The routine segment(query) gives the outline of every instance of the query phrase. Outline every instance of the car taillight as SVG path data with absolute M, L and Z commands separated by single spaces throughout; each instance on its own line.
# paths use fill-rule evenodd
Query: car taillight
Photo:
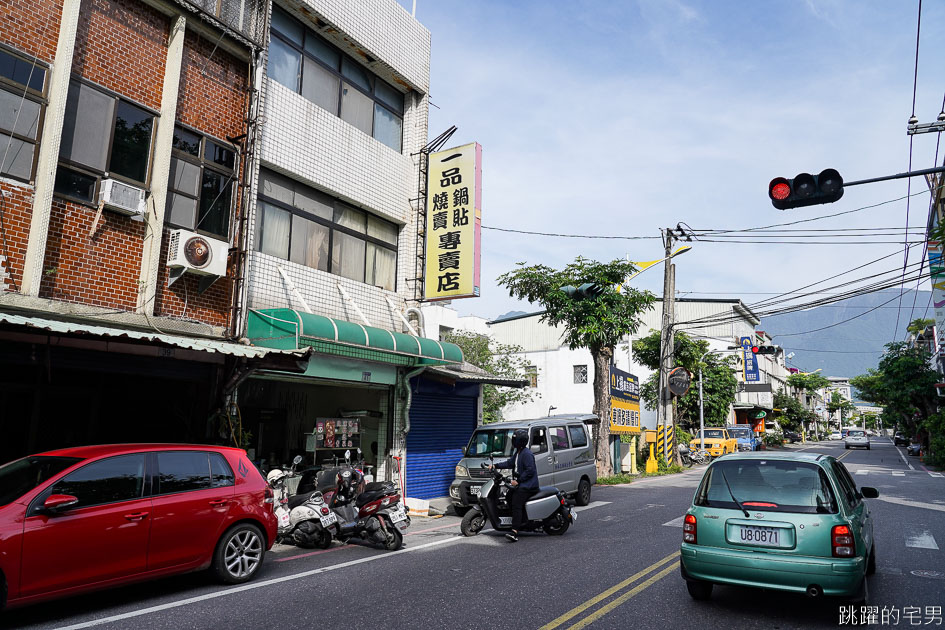
M 852 533 L 850 529 L 847 525 L 837 525 L 832 528 L 831 539 L 832 537 L 832 555 L 835 557 L 851 557 L 855 556 L 855 541 Z
M 271 505 L 274 501 L 274 494 L 273 489 L 267 486 L 264 491 L 265 498 L 264 502 Z
M 329 514 L 330 510 L 326 507 L 322 507 L 321 510 L 321 514 L 325 515 Z
M 684 520 L 683 531 L 684 531 L 683 538 L 684 542 L 693 544 L 697 544 L 697 527 L 696 516 L 687 513 Z

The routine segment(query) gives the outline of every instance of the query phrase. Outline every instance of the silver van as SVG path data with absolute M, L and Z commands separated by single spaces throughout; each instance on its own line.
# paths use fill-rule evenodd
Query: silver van
M 449 489 L 451 501 L 460 513 L 477 503 L 481 486 L 491 477 L 480 465 L 488 462 L 491 455 L 498 461 L 510 458 L 512 435 L 516 429 L 526 429 L 529 434 L 529 447 L 535 457 L 540 486 L 554 486 L 564 493 L 573 497 L 578 506 L 590 503 L 591 488 L 597 481 L 596 465 L 589 424 L 599 423 L 598 416 L 591 414 L 563 414 L 539 419 L 496 423 L 481 426 L 476 429 L 455 469 L 455 478 Z

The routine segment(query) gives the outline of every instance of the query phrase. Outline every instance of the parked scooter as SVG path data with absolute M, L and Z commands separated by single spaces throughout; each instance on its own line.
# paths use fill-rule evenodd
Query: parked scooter
M 478 502 L 466 514 L 461 523 L 461 532 L 466 536 L 474 536 L 482 530 L 487 520 L 496 531 L 510 531 L 512 520 L 511 508 L 508 502 L 508 494 L 511 489 L 510 479 L 499 470 L 492 467 L 492 478 L 481 486 Z M 541 489 L 525 503 L 525 521 L 520 529 L 524 531 L 535 531 L 540 529 L 550 535 L 563 535 L 577 518 L 571 510 L 571 504 L 562 492 L 552 486 L 539 488 Z M 481 468 L 489 468 L 488 464 L 483 463 Z
M 693 463 L 690 457 L 690 452 L 688 446 L 685 444 L 680 443 L 677 448 L 679 452 L 681 461 L 684 467 L 691 467 Z
M 277 542 L 294 544 L 306 548 L 318 547 L 323 549 L 329 547 L 334 534 L 338 529 L 338 518 L 326 504 L 321 491 L 307 492 L 288 496 L 287 480 L 295 475 L 295 469 L 303 459 L 297 455 L 289 471 L 274 468 L 267 476 L 267 481 L 274 492 L 275 512 L 278 521 Z
M 336 474 L 336 489 L 324 495 L 328 505 L 339 520 L 337 534 L 338 538 L 343 542 L 356 538 L 377 544 L 390 551 L 400 549 L 403 544 L 403 537 L 410 523 L 397 488 L 391 481 L 365 483 L 361 471 L 350 464 L 350 450 L 345 453 L 348 464 Z

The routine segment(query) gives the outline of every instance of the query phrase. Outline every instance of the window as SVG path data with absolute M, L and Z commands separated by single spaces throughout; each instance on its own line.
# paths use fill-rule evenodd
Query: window
M 119 502 L 143 497 L 145 454 L 135 454 L 113 457 L 91 463 L 70 474 L 55 484 L 48 493 L 74 496 L 79 500 L 74 508 Z
M 525 375 L 529 382 L 529 387 L 534 388 L 538 388 L 538 371 L 537 366 L 527 366 L 525 369 Z
M 235 478 L 232 470 L 224 456 L 219 453 L 209 452 L 211 469 L 211 486 L 215 488 L 220 487 L 232 486 L 235 482 Z
M 210 466 L 207 452 L 177 451 L 170 451 L 157 453 L 158 473 L 155 494 L 169 494 L 211 488 Z
M 82 460 L 78 458 L 66 457 L 32 456 L 10 462 L 0 466 L 0 507 L 7 505 L 66 469 Z
M 574 384 L 586 384 L 588 381 L 588 371 L 586 363 L 585 365 L 573 365 L 573 380 Z
M 47 69 L 35 61 L 29 61 L 0 49 L 0 174 L 24 181 L 32 180 L 42 111 L 45 102 L 43 98 Z
M 695 505 L 732 509 L 738 509 L 731 496 L 747 509 L 762 507 L 767 511 L 801 513 L 835 513 L 838 508 L 826 474 L 817 465 L 793 461 L 759 460 L 723 461 L 711 466 L 695 498 Z
M 194 231 L 207 233 L 228 241 L 234 181 L 237 167 L 235 150 L 228 146 L 181 127 L 175 126 L 166 216 L 168 224 Z
M 574 448 L 583 447 L 588 444 L 586 433 L 583 426 L 577 425 L 569 425 L 568 429 L 570 436 L 572 445 Z
M 270 77 L 324 109 L 334 114 L 398 152 L 402 152 L 404 100 L 403 93 L 369 72 L 352 58 L 346 55 L 278 7 L 273 7 L 271 28 L 272 32 L 267 70 Z
M 841 489 L 841 493 L 846 504 L 851 508 L 856 506 L 859 500 L 859 496 L 855 484 L 853 480 L 842 463 L 834 461 L 832 465 Z
M 391 291 L 395 290 L 396 278 L 398 226 L 270 171 L 261 168 L 259 179 L 259 196 L 257 206 L 257 228 L 256 249 L 264 253 Z
M 555 451 L 570 449 L 567 431 L 564 426 L 559 427 L 552 427 L 549 432 L 552 446 Z
M 530 444 L 532 446 L 538 446 L 538 449 L 532 449 L 535 454 L 540 454 L 548 451 L 547 432 L 544 427 L 534 427 L 531 429 Z
M 78 80 L 72 80 L 67 98 L 59 156 L 60 162 L 56 176 L 55 193 L 86 203 L 94 203 L 96 186 L 99 179 L 105 176 L 115 176 L 146 188 L 148 180 L 155 118 L 154 113 Z

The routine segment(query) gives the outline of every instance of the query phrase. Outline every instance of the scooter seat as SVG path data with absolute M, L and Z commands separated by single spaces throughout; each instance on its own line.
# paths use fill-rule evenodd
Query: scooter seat
M 540 487 L 538 492 L 529 498 L 529 501 L 545 498 L 552 496 L 556 496 L 558 493 L 558 489 L 555 487 Z
M 288 498 L 288 506 L 290 510 L 303 504 L 308 500 L 311 495 L 311 492 L 304 494 L 297 494 L 293 495 Z

